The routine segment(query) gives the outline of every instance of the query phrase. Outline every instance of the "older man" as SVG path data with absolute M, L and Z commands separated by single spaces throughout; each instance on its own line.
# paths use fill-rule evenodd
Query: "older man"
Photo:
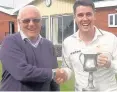
M 5 38 L 5 39 L 2 44 L 2 46 L 0 52 L 0 58 L 2 62 L 3 67 L 3 71 L 1 85 L 1 91 L 50 91 L 55 90 L 53 91 L 59 90 L 59 86 L 56 84 L 52 78 L 53 78 L 54 72 L 51 70 L 58 67 L 56 57 L 54 53 L 54 49 L 52 43 L 46 39 L 42 37 L 41 37 L 40 33 L 41 29 L 41 17 L 40 13 L 36 7 L 31 5 L 29 5 L 24 7 L 19 11 L 19 13 L 17 19 L 18 23 L 20 27 L 20 32 L 18 32 Z

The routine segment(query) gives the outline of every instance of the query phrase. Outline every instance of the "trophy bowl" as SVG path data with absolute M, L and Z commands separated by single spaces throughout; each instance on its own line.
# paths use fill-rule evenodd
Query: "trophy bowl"
M 99 54 L 84 54 L 84 64 L 83 65 L 84 71 L 91 72 L 93 72 L 97 70 L 97 55 Z
M 81 53 L 79 56 L 79 58 L 80 62 L 84 65 L 83 66 L 84 71 L 89 72 L 88 82 L 88 86 L 87 87 L 82 89 L 82 91 L 86 91 L 90 92 L 97 91 L 97 88 L 94 87 L 93 82 L 93 71 L 94 73 L 97 69 L 97 56 L 100 54 L 85 54 Z M 84 60 L 81 60 L 81 56 L 84 56 Z M 84 63 L 81 62 L 84 61 Z

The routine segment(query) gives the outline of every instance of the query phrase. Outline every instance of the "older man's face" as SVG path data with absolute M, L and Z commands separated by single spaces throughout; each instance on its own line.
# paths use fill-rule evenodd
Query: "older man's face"
M 30 39 L 34 39 L 40 34 L 41 28 L 41 17 L 39 13 L 39 12 L 32 8 L 28 8 L 30 9 L 25 9 L 21 14 L 20 19 L 18 20 L 20 28 L 26 36 Z

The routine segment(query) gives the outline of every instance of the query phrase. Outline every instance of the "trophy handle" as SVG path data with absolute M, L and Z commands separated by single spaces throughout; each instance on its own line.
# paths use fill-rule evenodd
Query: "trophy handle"
M 82 54 L 84 57 L 84 54 L 82 53 L 80 53 L 79 58 L 80 61 L 83 66 L 83 64 L 81 58 Z

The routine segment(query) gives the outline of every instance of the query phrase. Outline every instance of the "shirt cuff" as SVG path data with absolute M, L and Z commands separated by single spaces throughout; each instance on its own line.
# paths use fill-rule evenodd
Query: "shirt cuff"
M 56 69 L 52 69 L 52 79 L 55 79 L 56 73 Z

